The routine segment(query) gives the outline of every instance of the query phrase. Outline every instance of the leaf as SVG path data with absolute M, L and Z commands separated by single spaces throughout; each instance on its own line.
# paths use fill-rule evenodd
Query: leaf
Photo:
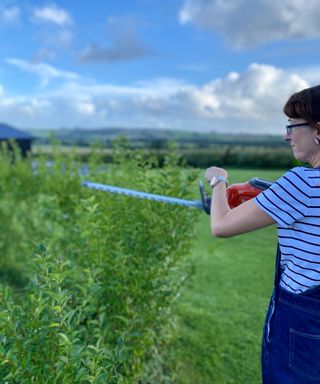
M 60 327 L 60 323 L 51 323 L 48 327 L 50 328 L 59 327 Z
M 62 333 L 57 334 L 62 338 L 63 342 L 64 340 L 66 344 L 70 345 L 72 344 L 70 340 L 69 339 L 66 334 Z
M 126 325 L 130 324 L 129 323 L 129 319 L 127 319 L 127 318 L 123 316 L 118 315 L 114 317 L 119 320 L 125 324 Z
M 0 365 L 10 364 L 12 362 L 10 360 L 6 359 L 0 363 Z
M 68 357 L 64 356 L 59 356 L 59 360 L 63 361 L 65 364 L 68 364 L 69 360 Z

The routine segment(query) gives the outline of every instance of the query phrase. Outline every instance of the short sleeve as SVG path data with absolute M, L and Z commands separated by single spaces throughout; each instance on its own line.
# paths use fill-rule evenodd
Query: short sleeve
M 287 227 L 306 216 L 310 204 L 311 196 L 311 187 L 303 167 L 295 167 L 286 173 L 269 188 L 254 198 L 254 202 L 280 225 Z

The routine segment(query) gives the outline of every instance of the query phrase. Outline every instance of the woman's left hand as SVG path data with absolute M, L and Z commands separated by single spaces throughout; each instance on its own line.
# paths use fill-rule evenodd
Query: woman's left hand
M 213 166 L 213 167 L 208 168 L 205 173 L 205 177 L 209 184 L 213 177 L 218 176 L 223 176 L 226 178 L 228 178 L 228 173 L 225 169 Z

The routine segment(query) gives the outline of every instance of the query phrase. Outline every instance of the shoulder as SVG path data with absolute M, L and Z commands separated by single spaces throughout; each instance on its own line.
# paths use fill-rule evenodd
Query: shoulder
M 311 187 L 313 183 L 311 181 L 314 174 L 314 169 L 301 166 L 298 166 L 291 169 L 284 174 L 277 182 L 288 182 L 291 184 L 293 184 L 298 187 L 303 185 L 304 189 L 307 187 Z M 320 176 L 320 171 L 319 174 Z
M 281 177 L 273 183 L 271 187 L 265 190 L 255 198 L 255 202 L 280 225 L 286 227 L 286 228 L 305 217 L 309 208 L 312 195 L 312 189 L 308 180 L 308 175 L 305 167 L 294 167 L 288 171 Z
M 302 166 L 296 166 L 289 170 L 283 175 L 289 177 L 294 177 L 295 175 L 299 177 L 307 178 L 307 170 L 310 169 Z
M 309 187 L 310 188 L 319 187 L 320 185 L 320 169 L 314 168 L 310 168 L 302 166 L 298 166 L 293 168 L 284 174 L 282 178 L 279 179 L 280 181 L 283 177 L 285 180 L 289 180 L 294 183 L 297 183 L 297 186 L 299 186 L 301 182 L 304 187 L 304 189 Z
M 274 194 L 281 198 L 287 199 L 289 193 L 295 200 L 304 200 L 308 201 L 311 197 L 312 193 L 312 186 L 310 182 L 310 176 L 307 171 L 309 169 L 305 167 L 294 167 L 286 172 L 285 174 L 273 183 L 273 184 L 268 190 L 264 191 L 266 195 L 271 198 Z

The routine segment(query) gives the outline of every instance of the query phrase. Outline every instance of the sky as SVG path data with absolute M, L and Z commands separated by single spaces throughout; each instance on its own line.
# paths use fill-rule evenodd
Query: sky
M 102 128 L 109 127 L 173 129 L 199 132 L 206 131 L 241 133 L 284 134 L 287 119 L 281 111 L 290 94 L 320 83 L 320 0 L 314 0 L 176 0 L 60 0 L 54 1 L 0 0 L 0 121 L 21 128 Z

